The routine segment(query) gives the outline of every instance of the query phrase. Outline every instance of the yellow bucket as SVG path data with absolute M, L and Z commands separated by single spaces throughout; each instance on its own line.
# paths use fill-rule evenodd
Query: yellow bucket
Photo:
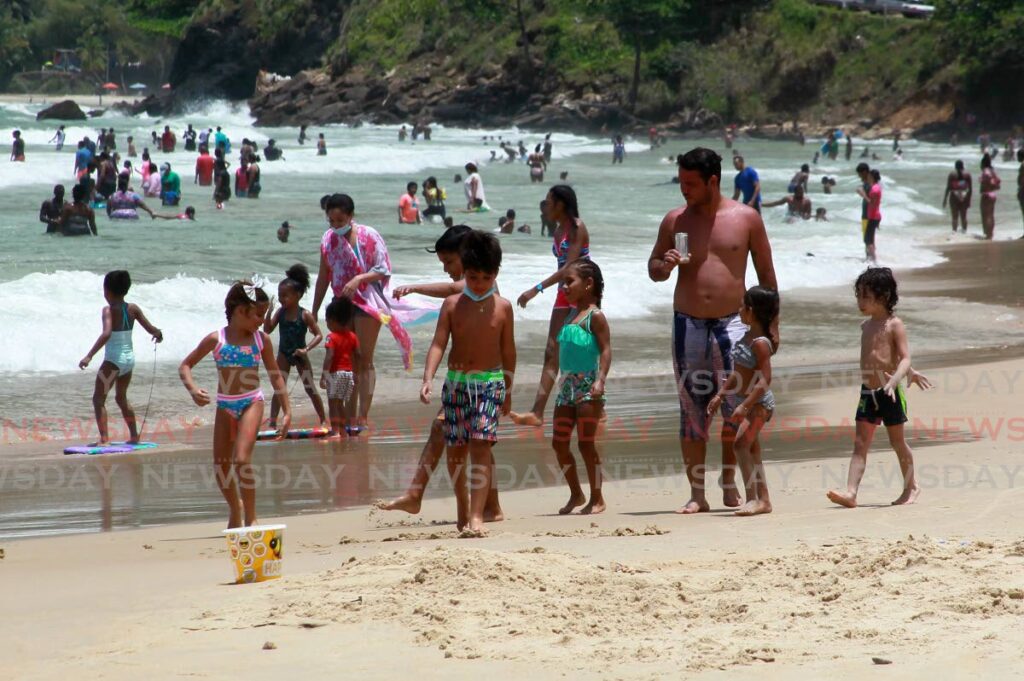
M 235 582 L 239 584 L 257 582 L 281 577 L 283 558 L 283 532 L 287 525 L 280 525 L 265 525 L 236 528 L 223 531 L 227 539 L 230 558 L 234 567 Z

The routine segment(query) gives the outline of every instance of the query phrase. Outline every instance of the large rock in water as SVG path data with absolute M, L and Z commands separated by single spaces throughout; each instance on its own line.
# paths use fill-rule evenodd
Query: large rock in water
M 64 100 L 53 105 L 41 111 L 37 115 L 37 120 L 51 119 L 62 120 L 86 120 L 88 115 L 72 100 Z

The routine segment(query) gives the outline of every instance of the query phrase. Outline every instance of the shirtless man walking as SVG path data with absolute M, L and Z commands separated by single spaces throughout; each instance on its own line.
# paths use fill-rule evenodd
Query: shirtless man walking
M 663 220 L 647 267 L 652 281 L 667 281 L 676 267 L 679 271 L 674 295 L 673 360 L 680 401 L 682 454 L 692 496 L 677 512 L 687 514 L 709 510 L 704 481 L 708 426 L 707 405 L 732 367 L 731 348 L 746 332 L 738 313 L 745 290 L 745 277 L 748 255 L 752 258 L 760 286 L 778 289 L 770 246 L 761 216 L 750 207 L 720 195 L 721 159 L 712 149 L 696 148 L 678 157 L 680 187 L 687 205 L 671 210 Z M 723 425 L 721 482 L 726 507 L 740 506 L 740 497 L 735 486 L 736 461 L 730 437 L 736 427 L 729 418 Z M 676 249 L 676 234 L 688 235 L 688 254 Z M 779 338 L 775 319 L 775 338 Z

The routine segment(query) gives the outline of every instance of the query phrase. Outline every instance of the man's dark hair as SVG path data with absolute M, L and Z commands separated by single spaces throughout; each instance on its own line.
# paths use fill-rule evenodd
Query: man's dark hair
M 127 294 L 132 283 L 129 272 L 125 270 L 115 270 L 107 273 L 104 278 L 103 288 L 118 296 L 123 296 Z
M 867 163 L 861 162 L 856 167 L 856 173 L 861 174 L 870 171 L 870 167 Z
M 418 186 L 416 182 L 411 181 L 407 183 L 407 191 L 413 190 L 417 188 Z
M 499 271 L 502 259 L 502 253 L 499 240 L 492 234 L 478 230 L 471 230 L 463 239 L 458 250 L 464 271 L 472 270 L 491 274 L 495 274 Z
M 465 236 L 474 231 L 469 226 L 463 225 L 456 225 L 447 229 L 436 241 L 433 248 L 426 248 L 427 252 L 434 253 L 455 253 L 459 252 L 461 244 Z
M 699 147 L 677 157 L 677 164 L 680 169 L 699 172 L 705 183 L 709 182 L 712 176 L 721 179 L 721 158 L 717 153 L 710 149 Z
M 884 304 L 888 312 L 892 314 L 899 298 L 897 290 L 897 283 L 890 268 L 884 267 L 871 267 L 864 271 L 857 279 L 854 286 L 855 293 L 860 294 L 867 293 Z

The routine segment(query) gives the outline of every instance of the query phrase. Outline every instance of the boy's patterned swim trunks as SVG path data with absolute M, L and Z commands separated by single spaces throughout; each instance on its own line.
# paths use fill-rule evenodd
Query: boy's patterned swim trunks
M 448 445 L 466 445 L 471 439 L 497 442 L 497 429 L 500 411 L 506 395 L 504 371 L 498 370 L 464 373 L 459 371 L 449 370 L 442 391 L 442 400 L 445 440 Z

